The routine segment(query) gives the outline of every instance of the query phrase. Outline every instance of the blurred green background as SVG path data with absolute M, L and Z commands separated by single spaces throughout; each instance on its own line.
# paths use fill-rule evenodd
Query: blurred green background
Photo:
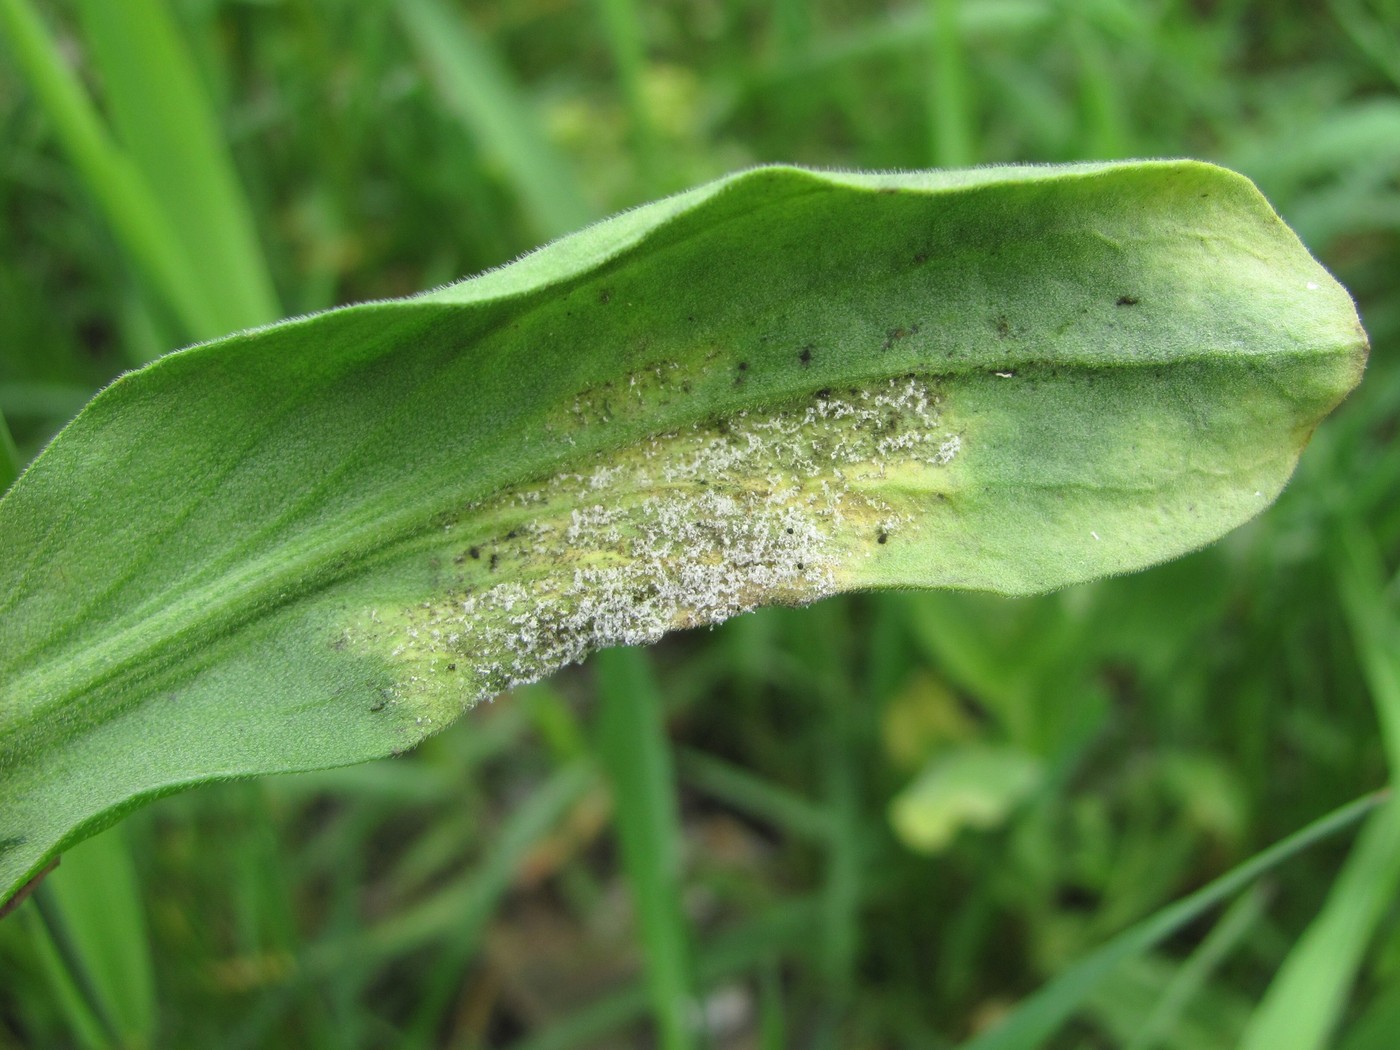
M 158 802 L 80 848 L 0 926 L 0 1045 L 19 1047 L 949 1048 L 1019 1017 L 1004 1047 L 1131 1048 L 1321 1047 L 1378 1050 L 1400 1046 L 1400 809 L 1388 804 L 1131 951 L 1117 935 L 1340 805 L 1388 784 L 1400 760 L 1400 1 L 1198 0 L 776 0 L 512 0 L 0 0 L 0 406 L 23 464 L 104 382 L 168 349 L 290 314 L 420 290 L 493 266 L 590 220 L 758 161 L 881 169 L 1154 156 L 1204 157 L 1246 172 L 1357 298 L 1374 347 L 1366 381 L 1319 433 L 1279 504 L 1211 549 L 1156 570 L 1025 601 L 953 593 L 868 595 L 758 613 L 639 652 L 611 653 L 477 710 L 412 754 L 352 769 L 207 787 Z M 1106 943 L 1124 950 L 1078 985 L 1069 967 Z M 1037 989 L 1053 1023 L 1035 1028 L 1017 1008 Z

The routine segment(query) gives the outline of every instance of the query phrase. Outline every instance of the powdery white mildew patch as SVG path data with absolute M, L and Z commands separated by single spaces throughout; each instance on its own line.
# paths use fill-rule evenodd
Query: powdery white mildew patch
M 443 539 L 454 569 L 447 592 L 408 608 L 370 610 L 346 633 L 348 642 L 389 655 L 405 669 L 391 702 L 430 699 L 448 689 L 454 710 L 546 675 L 600 647 L 651 643 L 671 629 L 713 624 L 763 604 L 808 602 L 836 592 L 842 559 L 871 553 L 895 538 L 908 521 L 881 495 L 881 484 L 892 476 L 943 470 L 961 452 L 963 438 L 943 422 L 937 386 L 930 377 L 908 375 L 863 388 L 822 390 L 799 402 L 653 436 L 639 445 L 597 457 L 575 471 L 505 491 L 491 501 L 466 508 Z M 495 522 L 498 532 L 481 535 L 482 522 Z

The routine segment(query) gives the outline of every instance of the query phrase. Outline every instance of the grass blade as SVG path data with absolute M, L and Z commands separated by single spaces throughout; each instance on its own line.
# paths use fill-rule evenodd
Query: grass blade
M 117 132 L 146 185 L 151 188 L 179 241 L 211 313 L 206 325 L 221 334 L 276 321 L 282 315 L 245 200 L 224 140 L 191 58 L 163 0 L 126 0 L 118 5 L 103 0 L 82 0 L 79 7 L 87 41 L 100 71 L 104 94 Z
M 208 288 L 197 278 L 197 271 L 154 193 L 135 164 L 116 146 L 75 75 L 69 70 L 28 0 L 0 0 L 0 20 L 30 85 L 47 110 L 62 143 L 127 250 L 192 338 L 209 339 L 228 333 L 216 304 L 209 299 Z
M 930 92 L 932 158 L 935 165 L 942 167 L 961 167 L 976 163 L 971 94 L 962 35 L 961 0 L 929 0 L 931 8 L 931 69 Z
M 1400 802 L 1392 801 L 1370 818 L 1330 891 L 1325 906 L 1287 957 L 1250 1022 L 1241 1044 L 1242 1050 L 1270 1050 L 1284 1045 L 1292 1050 L 1314 1050 L 1326 1046 L 1339 1023 L 1367 947 L 1400 888 Z M 1393 780 L 1400 769 L 1400 626 L 1384 595 L 1384 577 L 1375 544 L 1357 526 L 1347 526 L 1334 547 L 1337 577 L 1347 621 L 1377 712 Z
M 1271 869 L 1318 842 L 1344 830 L 1389 799 L 1377 793 L 1346 804 L 1258 854 L 1192 894 L 1123 932 L 1023 1001 L 1005 1022 L 963 1044 L 961 1050 L 1026 1050 L 1040 1046 L 1068 1021 L 1103 979 L 1124 961 L 1147 951 L 1213 907 L 1226 900 Z
M 549 238 L 577 229 L 595 216 L 580 194 L 566 159 L 552 146 L 531 106 L 500 59 L 464 16 L 438 0 L 403 0 L 395 8 L 410 39 L 447 110 L 454 113 L 500 170 L 506 181 L 518 190 L 525 210 L 539 236 Z
M 330 972 L 352 960 L 358 966 L 368 959 L 380 965 L 428 945 L 447 942 L 458 967 L 475 951 L 481 934 L 499 900 L 505 894 L 528 852 L 551 830 L 597 780 L 588 762 L 580 761 L 560 767 L 511 813 L 480 867 L 392 917 L 345 937 L 323 941 L 309 947 L 303 965 L 312 975 Z M 449 965 L 448 980 L 455 980 L 460 973 Z
M 1100 160 L 1132 155 L 1126 121 L 1121 110 L 1121 93 L 1112 68 L 1105 54 L 1106 46 L 1097 28 L 1085 11 L 1072 11 L 1070 28 L 1079 70 L 1079 95 L 1081 114 L 1083 154 Z
M 1338 1044 L 1338 1050 L 1394 1050 L 1395 1032 L 1400 1031 L 1400 984 L 1392 982 L 1375 992 L 1375 996 L 1365 1011 L 1350 1027 Z
M 528 800 L 515 811 L 485 857 L 485 863 L 452 895 L 460 904 L 451 915 L 444 914 L 443 930 L 449 939 L 429 981 L 421 993 L 416 1022 L 404 1046 L 429 1048 L 438 1045 L 437 1036 L 463 982 L 463 972 L 475 955 L 487 925 L 510 886 L 528 851 L 556 826 L 594 779 L 585 762 L 575 762 L 559 768 Z M 417 919 L 429 913 L 425 907 L 417 910 Z M 446 898 L 444 893 L 438 897 L 439 908 Z
M 633 0 L 595 0 L 600 8 L 606 38 L 617 75 L 629 120 L 632 152 L 636 160 L 642 185 L 652 188 L 653 192 L 665 192 L 671 189 L 663 168 L 663 156 L 660 150 L 646 94 L 646 58 L 642 14 Z
M 1400 27 L 1395 23 L 1395 11 L 1373 14 L 1367 11 L 1364 0 L 1329 0 L 1328 6 L 1334 18 L 1359 50 L 1387 77 L 1396 88 L 1400 90 Z
M 144 912 L 134 866 L 121 828 L 112 828 L 71 850 L 35 893 L 44 905 L 44 918 L 56 940 L 65 946 L 64 963 L 75 975 L 75 984 L 86 992 L 94 1012 L 119 1046 L 150 1046 L 156 1026 L 155 981 Z
M 1376 542 L 1355 523 L 1349 522 L 1343 527 L 1341 539 L 1333 546 L 1336 575 L 1343 609 L 1361 667 L 1375 706 L 1392 782 L 1400 777 L 1400 618 L 1386 595 L 1386 577 Z
M 1329 892 L 1326 904 L 1287 956 L 1254 1014 L 1239 1044 L 1242 1050 L 1318 1050 L 1327 1046 L 1343 1012 L 1367 945 L 1400 884 L 1400 807 L 1393 799 L 1376 812 L 1367 822 Z
M 92 1005 L 97 996 L 90 987 L 83 984 L 81 965 L 65 942 L 56 922 L 50 922 L 48 905 L 37 892 L 16 914 L 14 918 L 22 922 L 29 941 L 35 952 L 40 969 L 47 981 L 68 1035 L 84 1050 L 109 1050 L 115 1041 L 115 1033 L 103 1024 Z
M 1162 1044 L 1191 1000 L 1206 987 L 1212 975 L 1245 935 L 1263 917 L 1268 891 L 1257 882 L 1251 889 L 1234 902 L 1180 968 L 1125 1050 L 1148 1050 Z
M 689 938 L 681 905 L 681 834 L 672 755 L 661 713 L 663 708 L 645 654 L 635 649 L 609 649 L 596 656 L 600 705 L 598 729 L 600 756 L 612 784 L 615 818 L 624 867 L 630 884 L 646 960 L 647 985 L 660 1046 L 668 1050 L 684 1050 L 695 1045 L 693 1030 L 695 1007 Z
M 697 951 L 697 976 L 701 987 L 712 988 L 721 982 L 756 969 L 769 970 L 775 953 L 799 951 L 817 917 L 816 902 L 799 898 L 768 908 L 757 918 L 738 928 L 719 933 Z M 616 1045 L 604 1037 L 644 1015 L 648 999 L 643 988 L 633 986 L 602 999 L 511 1046 L 511 1050 L 571 1050 L 581 1046 Z
M 826 1018 L 815 1045 L 819 1047 L 837 1047 L 842 1037 L 843 1025 L 856 997 L 857 966 L 862 944 L 860 909 L 867 890 L 866 830 L 861 813 L 858 746 L 868 737 L 869 725 L 861 725 L 859 708 L 849 702 L 856 689 L 847 676 L 848 660 L 843 657 L 843 643 L 850 635 L 847 603 L 831 602 L 817 609 L 793 647 L 811 673 L 811 689 L 820 699 L 823 708 L 818 746 L 824 806 L 822 811 L 829 830 L 824 842 L 825 864 L 820 928 L 821 966 L 825 983 L 822 1010 Z
M 754 818 L 768 822 L 788 833 L 819 842 L 825 841 L 831 835 L 831 822 L 826 811 L 806 799 L 715 756 L 698 751 L 689 750 L 679 753 L 679 765 L 682 776 L 692 788 L 701 791 Z

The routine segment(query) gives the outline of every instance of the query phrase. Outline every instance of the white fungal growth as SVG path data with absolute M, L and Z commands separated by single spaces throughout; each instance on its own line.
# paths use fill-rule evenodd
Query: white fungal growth
M 714 624 L 764 603 L 804 603 L 835 592 L 842 559 L 880 551 L 909 521 L 877 493 L 890 471 L 921 473 L 945 469 L 961 451 L 964 438 L 944 424 L 936 385 L 927 377 L 905 376 L 866 388 L 823 390 L 798 403 L 661 434 L 539 483 L 507 490 L 489 502 L 468 507 L 445 538 L 454 570 L 447 593 L 395 613 L 369 612 L 347 631 L 347 639 L 407 664 L 395 700 L 449 690 L 455 707 L 540 678 L 600 647 L 651 643 L 673 628 Z M 504 521 L 508 532 L 485 535 L 472 523 Z

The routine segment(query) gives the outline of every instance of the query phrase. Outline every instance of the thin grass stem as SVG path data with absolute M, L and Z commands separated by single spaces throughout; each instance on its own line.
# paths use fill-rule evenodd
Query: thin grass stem
M 931 153 L 935 166 L 951 168 L 968 166 L 976 162 L 971 94 L 962 35 L 960 0 L 930 0 L 931 64 L 929 79 L 929 101 L 931 124 Z
M 682 839 L 671 750 L 661 714 L 661 701 L 645 654 L 635 649 L 614 649 L 601 652 L 596 659 L 601 707 L 599 718 L 599 753 L 613 788 L 615 820 L 625 868 L 632 891 L 646 963 L 647 983 L 659 1045 L 666 1050 L 685 1050 L 696 1045 L 691 950 L 680 901 Z

